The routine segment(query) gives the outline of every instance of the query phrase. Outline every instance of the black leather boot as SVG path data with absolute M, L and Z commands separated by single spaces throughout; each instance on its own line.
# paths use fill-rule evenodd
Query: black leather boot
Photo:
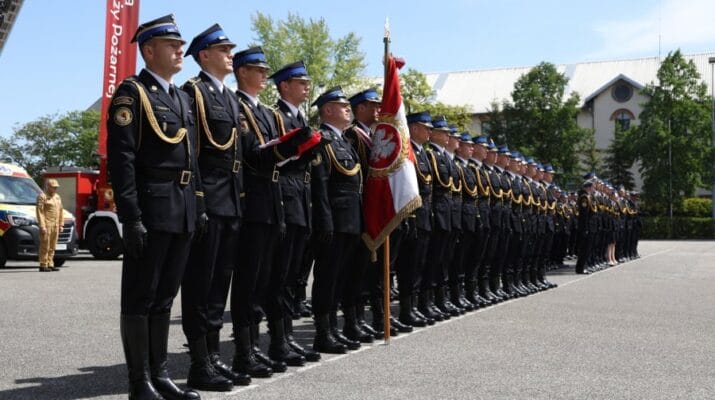
M 149 339 L 148 320 L 146 316 L 130 315 L 120 315 L 120 332 L 128 371 L 129 385 L 129 400 L 159 400 L 163 399 L 154 387 L 151 381 L 149 373 Z
M 330 331 L 330 323 L 328 314 L 315 315 L 315 322 L 316 332 L 314 340 L 313 349 L 318 352 L 336 354 L 343 354 L 347 352 L 347 348 L 343 344 L 338 342 L 332 335 Z
M 365 306 L 364 302 L 360 301 L 356 307 L 356 314 L 357 322 L 358 326 L 362 329 L 362 331 L 370 335 L 374 338 L 377 338 L 378 334 L 370 324 L 366 321 L 365 314 Z
M 382 298 L 381 298 L 371 300 L 372 322 L 371 327 L 378 333 L 375 336 L 376 339 L 380 339 L 384 338 L 384 332 L 385 328 L 384 323 L 384 316 Z M 397 336 L 399 334 L 396 328 L 390 324 L 388 328 L 390 331 L 390 336 L 393 337 Z
M 293 351 L 291 347 L 287 344 L 285 332 L 285 327 L 283 319 L 277 319 L 275 320 L 269 321 L 269 332 L 271 340 L 268 352 L 268 355 L 271 360 L 283 362 L 289 366 L 301 366 L 305 365 L 306 361 L 305 357 Z
M 400 322 L 406 325 L 419 327 L 423 327 L 427 325 L 426 321 L 416 316 L 412 310 L 412 298 L 411 294 L 406 296 L 400 296 L 399 303 L 400 301 L 400 311 L 399 318 Z
M 220 335 L 219 331 L 211 331 L 206 333 L 206 343 L 210 361 L 214 369 L 219 373 L 231 381 L 235 385 L 246 386 L 251 383 L 251 379 L 250 375 L 243 373 L 239 373 L 232 371 L 231 367 L 222 362 L 220 352 Z
M 353 340 L 348 338 L 339 330 L 338 326 L 338 322 L 337 311 L 330 313 L 329 319 L 330 327 L 330 331 L 333 337 L 339 342 L 345 345 L 348 350 L 355 350 L 360 349 L 361 345 L 359 341 Z
M 149 316 L 149 356 L 151 377 L 152 383 L 158 392 L 167 400 L 191 400 L 200 399 L 199 394 L 192 390 L 182 390 L 173 382 L 169 376 L 167 366 L 167 351 L 170 320 L 170 313 L 155 315 Z
M 419 312 L 423 314 L 428 320 L 439 321 L 443 321 L 444 319 L 441 313 L 434 313 L 432 309 L 433 304 L 432 304 L 430 295 L 429 290 L 422 290 L 418 296 L 418 308 Z
M 412 297 L 412 313 L 415 317 L 416 318 L 421 319 L 425 321 L 427 325 L 434 325 L 436 321 L 434 319 L 430 318 L 425 315 L 418 309 L 419 299 L 419 294 L 414 294 Z
M 309 362 L 318 362 L 321 358 L 320 353 L 303 347 L 296 341 L 293 335 L 293 330 L 292 319 L 288 318 L 283 319 L 285 325 L 286 341 L 287 343 L 294 352 L 303 356 Z
M 284 361 L 273 360 L 263 352 L 260 348 L 260 339 L 258 323 L 251 326 L 250 334 L 251 340 L 251 348 L 255 358 L 257 361 L 265 365 L 273 370 L 273 372 L 280 373 L 287 371 L 287 365 Z
M 342 332 L 344 336 L 353 341 L 356 341 L 362 343 L 371 343 L 375 340 L 372 335 L 367 333 L 362 330 L 358 323 L 356 314 L 355 307 L 343 307 L 344 323 Z
M 234 330 L 234 335 L 235 351 L 232 368 L 234 372 L 242 374 L 247 374 L 255 378 L 266 378 L 272 376 L 273 370 L 256 360 L 252 350 L 250 327 L 241 327 Z
M 390 315 L 390 322 L 391 328 L 395 328 L 398 332 L 403 333 L 408 333 L 413 331 L 414 330 L 413 326 L 409 325 L 410 324 L 405 324 L 400 321 L 394 315 Z
M 187 385 L 193 389 L 209 391 L 230 391 L 233 387 L 233 383 L 215 370 L 210 361 L 206 341 L 206 337 L 203 336 L 188 343 L 191 360 L 191 363 L 188 375 Z
M 478 281 L 478 289 L 479 295 L 483 298 L 490 304 L 494 304 L 498 302 L 497 297 L 493 294 L 489 288 L 489 283 L 488 278 L 479 278 Z

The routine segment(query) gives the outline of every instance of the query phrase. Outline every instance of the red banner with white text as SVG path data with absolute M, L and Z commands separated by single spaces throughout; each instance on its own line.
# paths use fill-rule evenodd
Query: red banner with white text
M 136 43 L 129 43 L 137 28 L 139 12 L 139 0 L 107 0 L 105 31 L 104 71 L 103 73 L 100 122 L 99 127 L 98 153 L 103 163 L 106 158 L 106 123 L 104 123 L 111 99 L 118 85 L 127 77 L 135 74 L 137 53 L 136 48 Z

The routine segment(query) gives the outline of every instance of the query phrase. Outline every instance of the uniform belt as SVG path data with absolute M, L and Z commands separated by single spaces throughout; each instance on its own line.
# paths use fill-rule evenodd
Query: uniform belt
M 311 175 L 310 171 L 296 171 L 292 170 L 294 171 L 282 171 L 281 174 L 282 177 L 302 179 L 305 184 L 310 183 L 311 179 Z
M 221 169 L 235 173 L 239 172 L 242 164 L 240 160 L 234 160 L 220 159 L 207 157 L 200 160 L 200 164 L 203 166 Z
M 189 170 L 185 170 L 169 168 L 161 168 L 145 167 L 141 170 L 144 177 L 161 180 L 173 181 L 177 182 L 182 185 L 187 185 L 190 183 L 193 173 Z
M 330 190 L 334 190 L 357 191 L 358 193 L 362 193 L 362 182 L 360 183 L 346 183 L 342 182 L 344 183 L 334 183 L 330 185 Z

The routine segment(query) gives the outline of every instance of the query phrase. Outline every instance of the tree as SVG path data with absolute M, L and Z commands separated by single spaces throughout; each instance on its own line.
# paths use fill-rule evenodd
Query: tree
M 579 98 L 576 92 L 565 98 L 565 91 L 568 81 L 566 76 L 558 72 L 553 64 L 543 62 L 518 79 L 511 94 L 512 100 L 503 102 L 502 117 L 497 117 L 497 121 L 503 120 L 498 132 L 504 135 L 509 146 L 545 162 L 551 163 L 559 168 L 563 173 L 562 179 L 569 181 L 575 179 L 582 170 L 579 164 L 579 145 L 593 136 L 593 131 L 578 127 L 577 121 Z
M 73 166 L 97 168 L 98 159 L 95 155 L 97 145 L 100 116 L 98 112 L 94 110 L 68 112 L 63 115 L 47 115 L 13 129 L 13 133 L 10 138 L 0 138 L 0 158 L 8 158 L 26 169 L 30 175 L 37 178 L 45 170 L 49 167 Z
M 401 92 L 406 113 L 418 112 L 425 110 L 418 109 L 432 100 L 434 93 L 424 74 L 412 68 L 408 68 L 406 72 L 400 74 Z
M 472 121 L 471 117 L 472 113 L 470 107 L 465 105 L 459 106 L 455 106 L 433 101 L 434 93 L 429 84 L 424 74 L 414 69 L 410 68 L 404 73 L 400 74 L 401 89 L 401 93 L 405 107 L 406 113 L 425 111 L 429 111 L 432 116 L 444 115 L 449 123 L 455 125 L 462 131 L 469 129 Z
M 640 125 L 624 133 L 624 138 L 632 147 L 634 156 L 641 161 L 639 170 L 644 179 L 643 198 L 650 206 L 662 209 L 670 205 L 671 192 L 674 207 L 678 207 L 684 197 L 693 196 L 697 187 L 704 187 L 712 175 L 711 166 L 711 99 L 694 63 L 683 58 L 682 53 L 678 50 L 669 54 L 663 61 L 657 73 L 658 84 L 649 84 L 642 92 L 651 99 L 645 105 L 640 117 Z M 669 165 L 669 146 L 672 150 L 672 165 Z M 672 192 L 670 187 L 672 181 Z
M 604 158 L 601 151 L 597 147 L 594 135 L 591 135 L 576 146 L 576 152 L 581 155 L 581 168 L 574 173 L 572 178 L 579 182 L 579 175 L 589 172 L 593 172 L 600 177 L 605 176 L 602 170 Z
M 312 79 L 311 91 L 308 101 L 303 106 L 307 116 L 311 103 L 325 90 L 336 85 L 341 85 L 346 94 L 368 85 L 368 81 L 360 76 L 365 67 L 364 55 L 359 48 L 361 38 L 352 32 L 336 39 L 331 39 L 325 18 L 306 20 L 296 14 L 289 13 L 287 19 L 277 21 L 265 14 L 258 12 L 252 18 L 252 30 L 256 35 L 256 45 L 262 46 L 269 64 L 274 72 L 289 63 L 301 60 L 306 64 L 306 68 Z M 260 94 L 261 101 L 267 104 L 274 104 L 277 99 L 277 92 L 273 84 Z
M 633 174 L 630 169 L 633 165 L 634 161 L 629 143 L 625 140 L 626 136 L 625 132 L 620 123 L 616 122 L 614 137 L 606 151 L 606 155 L 604 158 L 604 166 L 603 175 L 609 182 L 615 186 L 623 185 L 627 190 L 631 190 L 635 187 Z

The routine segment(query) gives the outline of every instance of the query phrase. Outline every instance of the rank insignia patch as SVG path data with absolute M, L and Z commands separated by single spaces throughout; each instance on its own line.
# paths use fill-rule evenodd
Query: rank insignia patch
M 135 100 L 131 97 L 125 96 L 118 96 L 112 100 L 112 105 L 132 105 L 134 101 Z

